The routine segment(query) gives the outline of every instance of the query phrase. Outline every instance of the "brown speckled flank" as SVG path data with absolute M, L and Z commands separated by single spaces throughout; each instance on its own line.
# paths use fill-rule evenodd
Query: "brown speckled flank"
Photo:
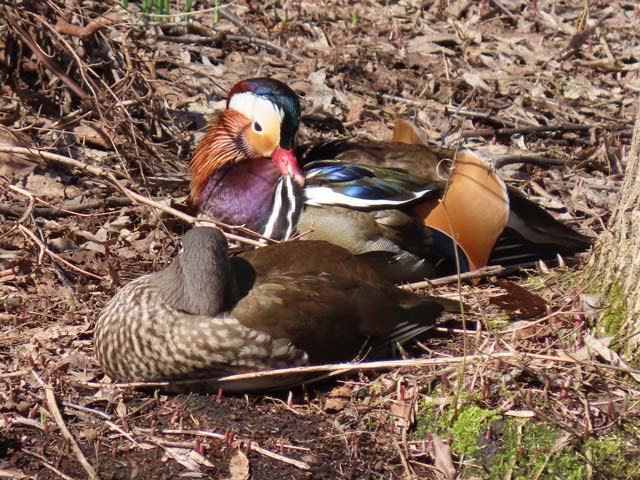
M 234 373 L 348 360 L 365 351 L 378 355 L 387 353 L 389 345 L 406 340 L 430 328 L 443 310 L 457 310 L 457 303 L 431 297 L 420 297 L 401 291 L 361 260 L 340 247 L 319 241 L 286 242 L 251 251 L 229 260 L 225 237 L 215 228 L 197 227 L 186 233 L 183 243 L 183 250 L 166 269 L 131 282 L 106 304 L 98 319 L 95 332 L 95 351 L 105 372 L 116 381 L 154 381 L 208 378 Z

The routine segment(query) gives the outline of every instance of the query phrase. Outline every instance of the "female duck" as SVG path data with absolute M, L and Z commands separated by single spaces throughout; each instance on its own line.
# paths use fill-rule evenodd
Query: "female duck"
M 226 240 L 218 229 L 198 226 L 185 234 L 182 250 L 167 268 L 133 281 L 116 294 L 105 306 L 97 321 L 95 332 L 95 349 L 99 362 L 110 377 L 119 381 L 154 381 L 195 379 L 251 371 L 350 360 L 361 354 L 381 355 L 397 342 L 402 342 L 430 328 L 443 311 L 459 311 L 459 304 L 445 299 L 417 296 L 400 290 L 363 262 L 340 247 L 319 241 L 287 242 L 266 247 L 229 259 Z

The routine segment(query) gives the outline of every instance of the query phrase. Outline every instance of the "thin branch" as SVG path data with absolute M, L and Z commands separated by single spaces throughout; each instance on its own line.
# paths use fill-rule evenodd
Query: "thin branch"
M 27 448 L 23 448 L 22 451 L 27 454 L 41 461 L 43 466 L 53 472 L 59 476 L 64 480 L 77 480 L 73 477 L 70 477 L 50 463 L 45 457 L 41 455 L 34 452 Z
M 65 73 L 63 68 L 54 60 L 45 54 L 29 33 L 22 28 L 15 20 L 15 14 L 5 6 L 1 6 L 0 10 L 4 12 L 2 16 L 10 23 L 13 29 L 41 63 L 65 84 L 72 91 L 79 97 L 82 102 L 92 108 L 96 107 L 93 98 L 88 94 L 72 79 Z
M 290 465 L 302 470 L 310 470 L 311 468 L 307 463 L 273 452 L 259 446 L 255 441 L 251 440 L 251 451 L 255 451 L 265 456 Z M 225 435 L 213 432 L 197 430 L 186 430 L 182 429 L 178 430 L 166 429 L 159 433 L 168 434 L 192 435 L 226 441 L 228 439 Z M 135 429 L 147 434 L 151 430 L 143 429 Z M 236 440 L 247 443 L 250 441 L 236 438 Z
M 50 207 L 35 207 L 30 212 L 29 207 L 23 208 L 9 204 L 0 203 L 0 214 L 6 215 L 12 217 L 23 217 L 27 213 L 32 213 L 35 217 L 50 218 L 54 218 L 74 215 L 84 217 L 90 217 L 98 215 L 108 215 L 113 212 L 105 212 L 97 214 L 90 214 L 82 213 L 88 211 L 107 208 L 122 207 L 127 207 L 134 204 L 129 198 L 112 196 L 105 199 L 89 202 L 73 201 L 58 207 L 38 197 L 34 197 L 35 201 Z
M 514 154 L 510 155 L 500 155 L 495 157 L 495 168 L 500 168 L 512 164 L 522 163 L 543 166 L 570 166 L 575 164 L 575 162 L 571 160 L 555 159 L 533 154 Z
M 514 358 L 522 363 L 526 360 L 540 360 L 548 362 L 579 364 L 618 371 L 630 374 L 640 374 L 639 370 L 596 362 L 586 362 L 574 358 L 524 352 L 513 349 L 509 352 L 485 353 L 463 356 L 440 358 L 397 360 L 379 361 L 359 363 L 345 363 L 285 368 L 281 369 L 238 374 L 213 379 L 223 388 L 225 383 L 264 378 L 275 378 L 294 374 L 301 375 L 327 373 L 334 376 L 352 372 L 372 370 L 388 370 L 400 368 L 448 366 L 465 363 Z M 154 382 L 105 383 L 88 382 L 84 385 L 94 388 L 102 388 L 106 386 L 115 386 L 125 388 L 164 388 L 176 386 L 201 385 L 210 379 L 200 378 L 202 379 Z
M 275 377 L 296 374 L 309 374 L 330 373 L 334 376 L 350 372 L 383 369 L 450 365 L 461 363 L 465 357 L 449 357 L 447 358 L 423 359 L 397 360 L 356 363 L 345 363 L 289 368 L 232 375 L 215 379 L 221 383 L 243 380 L 253 380 L 259 378 Z M 141 388 L 150 387 L 167 387 L 173 385 L 185 385 L 204 382 L 204 379 L 178 381 L 117 383 L 116 386 Z M 510 352 L 492 354 L 490 358 L 515 358 L 515 354 Z M 488 359 L 489 355 L 471 355 L 466 357 L 468 361 Z M 87 385 L 102 388 L 104 384 L 98 383 L 87 383 Z
M 193 225 L 197 224 L 212 225 L 222 229 L 232 229 L 241 231 L 244 233 L 251 233 L 263 241 L 254 240 L 235 234 L 224 232 L 226 237 L 230 240 L 254 246 L 264 246 L 264 241 L 269 241 L 269 239 L 242 227 L 237 227 L 206 219 L 194 217 L 169 206 L 153 200 L 135 192 L 126 187 L 117 179 L 115 174 L 101 167 L 86 164 L 80 161 L 64 156 L 46 151 L 37 149 L 22 147 L 6 147 L 0 146 L 0 152 L 17 153 L 27 154 L 42 160 L 48 160 L 74 168 L 100 178 L 122 193 L 134 203 L 146 205 L 155 208 L 171 215 L 189 224 Z
M 85 270 L 75 265 L 49 249 L 47 245 L 30 230 L 23 225 L 18 223 L 18 228 L 27 236 L 36 243 L 42 252 L 47 254 L 55 261 L 57 261 L 78 272 L 82 274 L 93 278 L 102 281 L 104 278 L 91 272 Z
M 304 58 L 298 55 L 291 52 L 285 48 L 272 41 L 260 37 L 254 36 L 248 36 L 229 34 L 225 36 L 230 40 L 241 41 L 247 43 L 261 46 L 269 48 L 279 52 L 293 59 L 298 62 L 303 62 Z
M 459 280 L 466 280 L 479 278 L 483 278 L 488 276 L 499 275 L 505 272 L 505 268 L 498 265 L 488 266 L 480 268 L 479 269 L 463 273 L 450 275 L 448 276 L 402 285 L 399 287 L 404 289 L 411 290 L 426 288 L 445 285 L 456 282 Z
M 85 39 L 91 36 L 96 32 L 106 27 L 111 26 L 118 22 L 120 14 L 116 12 L 111 12 L 104 15 L 101 15 L 89 21 L 89 23 L 84 26 L 75 25 L 70 23 L 65 18 L 59 18 L 56 23 L 55 28 L 59 33 L 65 34 Z
M 68 429 L 58 408 L 53 388 L 48 384 L 33 370 L 33 374 L 35 378 L 45 391 L 45 396 L 47 403 L 48 409 L 60 429 L 63 438 L 69 443 L 79 462 L 88 474 L 90 479 L 96 479 L 97 475 L 94 469 L 88 461 L 82 451 L 79 447 L 75 439 Z

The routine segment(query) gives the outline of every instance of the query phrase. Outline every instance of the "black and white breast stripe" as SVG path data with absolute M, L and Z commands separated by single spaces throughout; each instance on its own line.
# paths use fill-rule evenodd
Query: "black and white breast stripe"
M 277 183 L 272 202 L 271 213 L 263 229 L 262 235 L 277 240 L 286 240 L 295 232 L 298 221 L 304 205 L 304 196 L 303 189 L 293 181 L 292 177 L 288 175 L 283 175 Z

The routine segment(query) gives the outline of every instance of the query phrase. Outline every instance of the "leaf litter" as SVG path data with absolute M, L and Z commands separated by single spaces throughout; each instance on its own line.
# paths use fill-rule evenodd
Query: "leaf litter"
M 468 458 L 455 442 L 455 419 L 470 405 L 533 422 L 549 422 L 558 434 L 548 453 L 550 457 L 616 430 L 616 423 L 637 430 L 639 387 L 625 371 L 635 375 L 604 340 L 594 337 L 583 289 L 572 284 L 572 270 L 544 268 L 507 280 L 489 278 L 428 288 L 429 293 L 458 297 L 471 306 L 465 330 L 457 321 L 411 348 L 411 354 L 439 362 L 399 369 L 359 372 L 288 394 L 236 396 L 172 395 L 108 386 L 93 356 L 91 335 L 97 312 L 121 285 L 138 276 L 164 267 L 176 251 L 187 223 L 174 212 L 187 212 L 188 160 L 208 120 L 224 107 L 225 92 L 241 78 L 267 74 L 287 82 L 302 98 L 304 118 L 298 141 L 348 137 L 389 140 L 395 119 L 412 119 L 431 143 L 467 146 L 501 159 L 500 175 L 565 222 L 590 236 L 601 232 L 616 202 L 640 89 L 639 9 L 634 2 L 465 1 L 333 2 L 233 2 L 216 11 L 198 3 L 190 16 L 146 16 L 132 1 L 126 10 L 117 4 L 25 0 L 0 7 L 0 289 L 0 476 L 15 478 L 86 478 L 94 468 L 101 478 L 364 478 L 379 475 L 409 478 L 453 478 L 457 473 L 482 476 L 503 446 L 487 421 L 475 434 L 491 447 L 483 457 Z M 31 147 L 75 159 L 90 168 L 80 168 L 11 148 Z M 531 465 L 514 460 L 509 475 L 534 476 Z M 146 206 L 119 185 L 152 200 Z M 96 174 L 97 167 L 109 173 L 118 183 Z M 185 13 L 172 4 L 171 14 Z

